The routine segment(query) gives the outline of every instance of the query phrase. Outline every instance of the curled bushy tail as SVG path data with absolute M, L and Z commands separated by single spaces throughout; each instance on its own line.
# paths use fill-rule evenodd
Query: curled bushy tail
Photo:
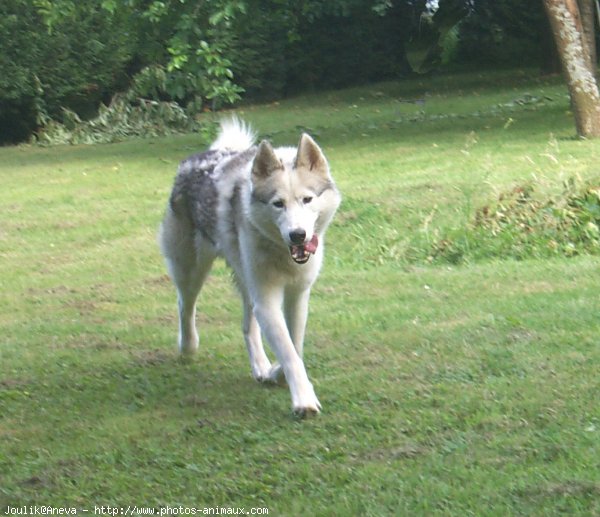
M 255 144 L 256 134 L 250 125 L 235 116 L 220 121 L 220 129 L 217 137 L 210 147 L 211 150 L 220 150 L 243 151 Z

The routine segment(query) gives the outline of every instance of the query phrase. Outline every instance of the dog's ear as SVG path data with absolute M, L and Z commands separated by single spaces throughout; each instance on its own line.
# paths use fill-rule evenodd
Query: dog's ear
M 300 140 L 296 157 L 294 162 L 296 168 L 304 167 L 311 171 L 321 174 L 327 175 L 328 169 L 326 158 L 320 148 L 312 138 L 308 134 L 303 133 Z
M 271 175 L 274 171 L 284 168 L 281 162 L 277 157 L 269 141 L 263 140 L 259 145 L 256 156 L 255 156 L 252 167 L 252 177 L 265 178 Z

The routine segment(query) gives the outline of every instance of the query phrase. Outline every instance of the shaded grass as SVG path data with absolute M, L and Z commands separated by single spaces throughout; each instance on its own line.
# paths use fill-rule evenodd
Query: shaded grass
M 290 417 L 287 389 L 261 387 L 252 381 L 240 332 L 241 311 L 224 264 L 218 262 L 200 300 L 201 353 L 193 363 L 180 363 L 175 352 L 176 323 L 173 291 L 156 248 L 154 236 L 178 161 L 200 147 L 196 135 L 86 147 L 0 149 L 0 286 L 0 507 L 30 504 L 71 505 L 90 509 L 95 505 L 267 506 L 273 515 L 592 515 L 600 513 L 598 378 L 600 334 L 597 259 L 591 256 L 515 261 L 485 259 L 458 267 L 428 264 L 415 249 L 447 228 L 460 228 L 476 206 L 535 175 L 549 194 L 571 175 L 597 175 L 598 145 L 574 139 L 563 86 L 515 74 L 510 78 L 467 76 L 433 79 L 424 107 L 396 101 L 422 94 L 423 84 L 408 82 L 299 98 L 275 105 L 244 108 L 244 116 L 278 144 L 296 141 L 299 126 L 315 128 L 345 199 L 328 236 L 326 264 L 311 301 L 306 363 L 325 411 L 316 420 L 298 421 Z M 519 104 L 507 114 L 496 107 L 529 93 L 557 99 L 534 106 Z M 395 108 L 415 114 L 457 113 L 465 117 L 399 120 Z

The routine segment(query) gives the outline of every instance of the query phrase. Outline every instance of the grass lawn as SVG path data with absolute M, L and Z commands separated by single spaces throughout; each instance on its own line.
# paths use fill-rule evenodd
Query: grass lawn
M 600 515 L 600 260 L 594 255 L 533 254 L 523 260 L 467 253 L 458 264 L 430 257 L 430 248 L 448 232 L 467 227 L 476 209 L 521 183 L 534 181 L 541 196 L 557 194 L 567 178 L 600 179 L 600 143 L 576 140 L 566 89 L 557 79 L 539 79 L 533 71 L 507 71 L 484 74 L 458 74 L 305 96 L 268 105 L 247 106 L 237 111 L 276 144 L 295 144 L 302 129 L 312 132 L 325 151 L 345 200 L 328 234 L 326 264 L 313 292 L 305 351 L 308 371 L 324 409 L 319 417 L 302 421 L 292 418 L 288 389 L 263 387 L 252 380 L 240 329 L 241 308 L 224 264 L 218 261 L 199 301 L 200 354 L 188 364 L 177 360 L 175 296 L 154 239 L 178 161 L 201 148 L 197 134 L 96 146 L 0 148 L 0 513 L 11 507 L 45 505 L 94 511 L 95 506 L 266 508 L 270 515 L 457 515 Z

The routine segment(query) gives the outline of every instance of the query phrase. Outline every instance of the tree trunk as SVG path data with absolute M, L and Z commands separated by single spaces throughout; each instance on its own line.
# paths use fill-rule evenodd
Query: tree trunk
M 576 0 L 544 0 L 544 4 L 552 29 L 567 82 L 578 135 L 587 138 L 600 137 L 600 95 L 594 74 L 591 68 L 589 55 L 584 39 L 580 15 Z
M 584 40 L 587 46 L 588 51 L 592 68 L 595 74 L 597 66 L 597 54 L 595 34 L 595 0 L 578 0 L 579 9 L 580 11 L 583 30 Z
M 561 72 L 561 63 L 557 48 L 549 21 L 546 17 L 542 19 L 543 25 L 541 29 L 540 39 L 541 51 L 541 59 L 540 66 L 542 74 L 557 74 Z

